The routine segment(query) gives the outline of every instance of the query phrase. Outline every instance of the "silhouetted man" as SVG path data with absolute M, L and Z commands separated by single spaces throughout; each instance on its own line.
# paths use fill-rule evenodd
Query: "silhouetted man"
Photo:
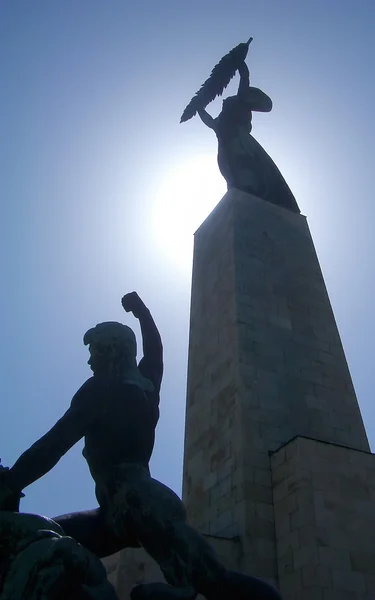
M 186 511 L 180 499 L 168 488 L 150 476 L 149 461 L 154 447 L 155 431 L 159 416 L 159 395 L 163 371 L 162 345 L 159 333 L 149 311 L 137 294 L 133 292 L 122 297 L 123 308 L 139 319 L 143 341 L 143 357 L 138 366 L 136 360 L 136 337 L 128 326 L 113 322 L 102 323 L 91 329 L 84 335 L 84 344 L 89 346 L 90 358 L 89 362 L 93 374 L 75 395 L 68 410 L 52 429 L 21 456 L 6 475 L 5 484 L 17 493 L 52 469 L 63 455 L 81 438 L 85 438 L 84 455 L 95 483 L 99 509 L 66 515 L 54 519 L 63 529 L 65 534 L 74 538 L 99 557 L 107 556 L 125 547 L 142 546 L 158 563 L 167 581 L 173 588 L 164 584 L 139 585 L 132 591 L 132 598 L 194 598 L 200 592 L 210 600 L 243 598 L 278 599 L 279 595 L 266 584 L 254 578 L 226 571 L 219 562 L 206 540 L 186 523 Z

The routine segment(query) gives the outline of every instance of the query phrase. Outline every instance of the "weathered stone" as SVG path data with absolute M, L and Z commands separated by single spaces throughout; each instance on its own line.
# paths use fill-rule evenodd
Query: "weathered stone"
M 226 560 L 231 560 L 231 568 L 240 569 L 272 581 L 279 580 L 284 600 L 369 600 L 374 596 L 375 581 L 367 568 L 372 556 L 368 523 L 372 525 L 372 506 L 375 501 L 374 466 L 334 317 L 305 218 L 233 189 L 223 199 L 198 230 L 195 237 L 191 308 L 183 493 L 190 521 L 203 532 L 227 537 L 238 536 L 239 541 L 227 546 Z M 345 580 L 337 575 L 343 571 L 355 575 Z
M 375 486 L 375 455 L 310 439 L 296 438 L 282 449 L 286 460 L 271 457 L 273 480 L 280 482 L 274 489 L 274 509 L 281 592 L 288 598 L 289 579 L 283 579 L 291 576 L 290 560 L 287 575 L 285 571 L 285 558 L 293 548 L 295 574 L 302 568 L 303 593 L 300 597 L 305 599 L 305 588 L 314 587 L 327 599 L 343 597 L 370 600 L 369 578 L 375 574 L 375 549 L 372 532 L 375 528 L 375 504 L 370 500 L 371 491 Z M 284 521 L 290 516 L 291 522 L 291 533 L 284 529 Z M 288 507 L 297 505 L 297 510 L 289 514 Z M 277 474 L 278 469 L 287 476 L 284 480 Z M 292 475 L 285 471 L 285 464 L 289 464 Z M 282 495 L 277 493 L 282 487 L 284 491 Z
M 352 570 L 350 555 L 349 550 L 341 550 L 329 547 L 320 546 L 318 549 L 319 553 L 319 560 L 320 564 L 330 567 L 332 569 L 338 569 L 347 571 Z
M 367 591 L 365 576 L 361 573 L 356 572 L 352 571 L 346 571 L 334 569 L 332 573 L 333 581 L 333 585 L 336 589 L 340 590 L 351 591 L 358 593 L 366 593 L 366 589 Z

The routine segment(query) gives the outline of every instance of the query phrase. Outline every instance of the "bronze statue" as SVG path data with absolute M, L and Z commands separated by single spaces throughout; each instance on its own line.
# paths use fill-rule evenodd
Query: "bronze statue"
M 106 572 L 100 560 L 75 540 L 67 536 L 61 527 L 51 519 L 39 515 L 19 513 L 19 493 L 12 492 L 2 480 L 8 470 L 0 466 L 0 600 L 118 600 L 114 589 L 107 579 Z
M 136 365 L 136 337 L 128 326 L 112 322 L 102 323 L 87 332 L 84 337 L 84 343 L 89 346 L 90 358 L 89 362 L 93 374 L 76 393 L 68 410 L 53 428 L 20 457 L 12 468 L 4 473 L 0 481 L 0 498 L 19 498 L 22 490 L 53 468 L 61 457 L 81 438 L 85 438 L 84 455 L 96 485 L 97 509 L 61 516 L 54 519 L 56 526 L 98 557 L 104 557 L 126 547 L 143 547 L 158 563 L 168 584 L 147 584 L 136 586 L 131 595 L 133 600 L 145 598 L 175 598 L 194 599 L 199 592 L 209 600 L 250 599 L 280 600 L 279 594 L 267 584 L 255 578 L 227 571 L 218 561 L 212 549 L 202 536 L 187 524 L 185 508 L 177 495 L 150 475 L 149 462 L 153 450 L 155 431 L 159 416 L 159 394 L 163 371 L 162 341 L 149 310 L 134 291 L 122 298 L 123 307 L 139 319 L 143 341 L 143 359 Z
M 249 71 L 245 61 L 251 39 L 245 44 L 240 44 L 224 57 L 214 69 L 209 79 L 205 82 L 186 108 L 181 118 L 181 122 L 186 121 L 198 113 L 204 124 L 215 131 L 218 141 L 218 166 L 227 183 L 228 190 L 234 188 L 238 189 L 298 213 L 300 212 L 296 201 L 292 193 L 274 162 L 251 134 L 252 126 L 252 112 L 268 112 L 272 110 L 272 101 L 263 91 L 250 85 Z M 237 95 L 228 97 L 223 101 L 222 110 L 217 118 L 212 118 L 205 109 L 208 103 L 221 94 L 237 70 L 239 72 L 240 80 Z

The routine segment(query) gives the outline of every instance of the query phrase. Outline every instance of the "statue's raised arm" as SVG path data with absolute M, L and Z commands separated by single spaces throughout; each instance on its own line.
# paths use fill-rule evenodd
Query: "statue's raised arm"
M 238 71 L 240 76 L 240 80 L 237 94 L 238 96 L 242 96 L 246 94 L 249 89 L 250 85 L 250 75 L 249 70 L 247 65 L 244 60 L 241 64 L 240 62 L 238 66 Z
M 198 111 L 197 111 L 203 123 L 208 127 L 214 130 L 215 130 L 215 119 L 203 108 L 199 108 Z

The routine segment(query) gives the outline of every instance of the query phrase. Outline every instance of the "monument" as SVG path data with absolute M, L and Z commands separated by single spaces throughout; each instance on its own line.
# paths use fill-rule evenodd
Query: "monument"
M 183 113 L 182 122 L 197 114 L 218 135 L 220 169 L 228 184 L 228 192 L 195 233 L 192 286 L 183 486 L 183 498 L 190 522 L 206 537 L 229 567 L 265 578 L 279 588 L 284 600 L 369 600 L 375 598 L 375 458 L 370 450 L 331 305 L 305 217 L 300 214 L 296 201 L 273 161 L 250 135 L 252 110 L 270 110 L 272 101 L 261 91 L 250 87 L 245 59 L 251 40 L 225 55 Z M 141 550 L 125 551 L 107 560 L 109 576 L 123 599 L 134 582 L 152 580 L 157 574 L 153 565 Z M 237 96 L 223 101 L 223 110 L 217 119 L 212 119 L 204 109 L 220 93 L 238 70 L 241 78 Z
M 237 189 L 290 209 L 295 212 L 300 212 L 296 201 L 280 172 L 272 160 L 251 134 L 252 126 L 252 111 L 269 112 L 272 108 L 272 101 L 263 91 L 250 85 L 249 71 L 245 60 L 252 38 L 245 44 L 240 44 L 223 57 L 213 70 L 210 76 L 187 106 L 181 118 L 181 122 L 185 122 L 198 113 L 204 124 L 215 131 L 218 141 L 218 164 L 221 172 L 227 182 L 228 190 Z M 205 109 L 208 103 L 221 93 L 238 70 L 240 80 L 237 95 L 228 97 L 223 101 L 221 113 L 214 120 Z
M 214 120 L 200 106 L 196 109 L 203 121 L 216 132 L 219 144 L 218 163 L 228 185 L 228 192 L 195 234 L 192 286 L 183 488 L 183 498 L 190 522 L 200 531 L 227 544 L 227 554 L 243 572 L 251 572 L 277 585 L 284 600 L 368 600 L 375 597 L 375 456 L 371 454 L 336 323 L 305 217 L 301 215 L 289 188 L 268 156 L 251 136 L 251 110 L 269 110 L 272 102 L 250 86 L 241 44 L 236 51 L 241 80 L 237 96 L 224 100 L 221 114 Z M 211 76 L 211 86 L 220 91 L 222 87 L 214 85 L 220 63 Z
M 253 111 L 269 112 L 273 105 L 268 95 L 251 85 L 245 59 L 251 39 L 225 55 L 183 113 L 182 122 L 197 114 L 218 136 L 218 165 L 228 184 L 228 192 L 195 234 L 190 330 L 183 487 L 183 503 L 170 489 L 152 478 L 148 466 L 159 416 L 159 393 L 163 370 L 161 338 L 149 310 L 135 292 L 123 297 L 123 308 L 140 320 L 144 357 L 137 365 L 134 331 L 121 323 L 103 322 L 85 333 L 93 376 L 79 389 L 65 415 L 10 468 L 0 470 L 0 600 L 58 600 L 64 598 L 129 599 L 205 598 L 209 600 L 369 600 L 375 598 L 375 458 L 371 453 L 330 303 L 305 217 L 301 215 L 293 195 L 274 162 L 251 135 Z M 65 452 L 82 437 L 86 438 L 83 452 L 96 486 L 98 509 L 48 519 L 18 512 L 22 490 L 51 469 Z M 238 71 L 241 79 L 237 95 L 224 100 L 221 113 L 215 120 L 204 110 Z M 103 559 L 116 592 L 106 580 L 99 558 Z

